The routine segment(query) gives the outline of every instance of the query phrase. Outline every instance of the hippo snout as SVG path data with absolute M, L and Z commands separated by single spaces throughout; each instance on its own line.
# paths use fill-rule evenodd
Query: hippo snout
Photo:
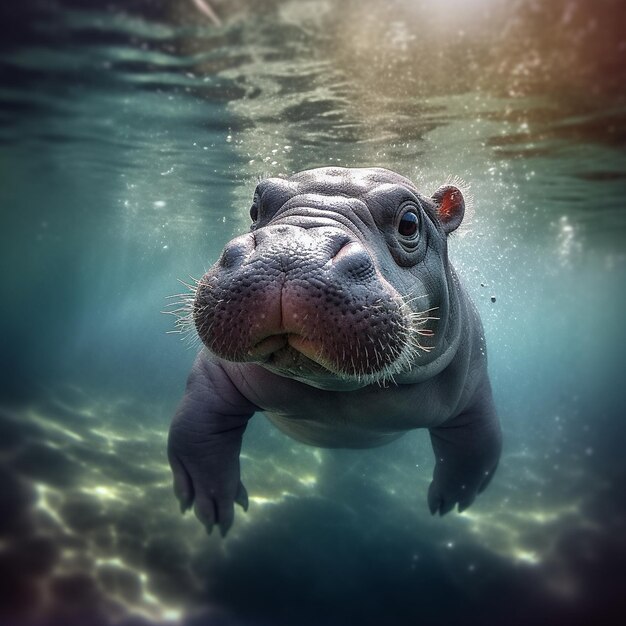
M 306 228 L 281 224 L 266 227 L 257 231 L 240 236 L 234 239 L 226 245 L 218 262 L 221 267 L 229 269 L 266 257 L 270 263 L 280 258 L 286 267 L 298 263 L 323 263 L 331 260 L 348 244 L 357 244 L 345 233 L 338 229 L 325 226 L 310 227 Z M 371 264 L 369 256 L 363 249 L 362 256 Z
M 266 226 L 234 239 L 226 245 L 219 260 L 201 280 L 197 290 L 194 308 L 194 319 L 199 336 L 211 352 L 222 358 L 237 362 L 257 362 L 280 369 L 315 370 L 323 369 L 347 378 L 370 376 L 386 368 L 401 355 L 407 342 L 407 326 L 402 302 L 382 278 L 365 244 L 342 228 L 321 224 L 308 224 L 304 227 L 280 223 Z
M 234 239 L 226 245 L 217 264 L 222 269 L 228 271 L 240 269 L 245 265 L 255 265 L 260 272 L 264 271 L 263 265 L 269 267 L 279 265 L 283 272 L 301 272 L 328 267 L 329 272 L 335 273 L 337 282 L 343 282 L 342 272 L 354 280 L 363 280 L 374 277 L 375 269 L 374 264 L 370 255 L 362 244 L 339 229 L 320 226 L 313 228 L 304 228 L 280 224 L 267 227 Z

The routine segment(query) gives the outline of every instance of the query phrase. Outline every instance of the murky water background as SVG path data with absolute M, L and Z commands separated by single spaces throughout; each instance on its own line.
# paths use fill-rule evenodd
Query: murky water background
M 79 0 L 21 2 L 0 8 L 0 217 L 1 221 L 0 616 L 1 624 L 396 624 L 605 623 L 623 604 L 626 522 L 624 499 L 624 361 L 626 193 L 624 11 L 620 2 L 479 0 L 465 2 L 287 0 L 211 2 L 221 24 L 216 24 L 191 1 L 117 1 L 99 5 Z M 172 337 L 173 319 L 161 314 L 183 278 L 200 276 L 231 237 L 247 228 L 249 202 L 257 177 L 329 164 L 389 167 L 413 179 L 428 193 L 454 175 L 472 185 L 474 215 L 451 243 L 451 257 L 484 317 L 492 379 L 505 434 L 505 452 L 494 483 L 468 512 L 431 519 L 424 499 L 434 463 L 426 432 L 411 433 L 388 447 L 367 451 L 321 451 L 288 440 L 258 415 L 251 422 L 244 442 L 242 470 L 252 503 L 225 540 L 206 536 L 193 517 L 180 517 L 171 491 L 164 438 L 196 349 Z

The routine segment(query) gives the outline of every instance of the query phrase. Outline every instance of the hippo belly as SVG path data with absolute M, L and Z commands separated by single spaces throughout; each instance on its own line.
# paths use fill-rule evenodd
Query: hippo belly
M 349 424 L 341 423 L 328 423 L 317 420 L 295 420 L 271 413 L 265 412 L 267 419 L 282 432 L 294 439 L 305 444 L 326 448 L 369 448 L 384 445 L 402 436 L 405 432 L 380 432 L 359 428 Z

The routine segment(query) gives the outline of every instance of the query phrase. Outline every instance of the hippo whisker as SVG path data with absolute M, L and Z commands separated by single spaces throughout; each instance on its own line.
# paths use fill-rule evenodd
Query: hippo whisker
M 376 365 L 381 368 L 381 365 L 380 354 L 376 348 L 375 344 L 374 347 L 374 354 L 376 361 Z M 374 343 L 372 337 L 368 335 L 368 340 L 372 343 Z
M 366 358 L 365 366 L 368 368 L 375 361 L 378 371 L 371 373 L 365 372 L 363 364 L 360 369 L 355 367 L 354 353 L 351 357 L 353 375 L 341 376 L 347 379 L 352 379 L 356 378 L 359 383 L 364 382 L 368 384 L 376 383 L 383 386 L 389 383 L 395 384 L 395 376 L 409 371 L 420 356 L 433 350 L 435 346 L 427 346 L 421 343 L 420 337 L 434 337 L 435 333 L 432 329 L 422 328 L 428 321 L 440 319 L 428 314 L 434 312 L 439 307 L 433 307 L 417 312 L 409 309 L 407 301 L 403 300 L 400 306 L 406 323 L 392 322 L 392 327 L 397 332 L 405 336 L 405 340 L 401 342 L 401 348 L 391 344 L 385 344 L 382 337 L 377 338 L 380 350 L 375 346 L 372 359 L 366 345 L 364 347 Z M 358 338 L 354 349 L 359 362 L 361 344 Z M 381 368 L 381 358 L 385 354 L 388 364 Z M 409 299 L 409 303 L 413 301 L 424 296 L 417 296 Z M 374 344 L 372 338 L 368 336 L 370 343 Z M 376 308 L 378 303 L 374 303 L 371 307 Z
M 195 327 L 193 317 L 193 310 L 191 306 L 169 311 L 162 311 L 162 313 L 167 314 L 174 315 L 176 318 L 175 324 L 176 328 L 165 332 L 168 334 L 177 334 L 181 335 L 181 339 L 191 348 L 196 348 L 200 346 L 201 340 L 195 331 Z
M 412 304 L 416 301 L 425 298 L 431 297 L 430 294 L 422 294 L 420 295 L 406 296 L 402 298 L 404 303 L 407 305 L 411 305 Z
M 195 294 L 197 290 L 201 283 L 201 280 L 190 277 L 192 276 L 189 277 L 194 284 L 193 285 L 186 282 L 181 279 L 176 279 L 191 292 Z
M 202 342 L 196 331 L 195 320 L 195 316 L 197 313 L 196 298 L 198 287 L 201 283 L 201 280 L 188 276 L 192 284 L 180 279 L 176 279 L 189 291 L 185 292 L 166 296 L 167 300 L 174 300 L 165 305 L 165 310 L 161 312 L 176 317 L 174 330 L 166 331 L 169 334 L 180 334 L 182 339 L 189 347 L 196 348 L 200 346 Z
M 409 315 L 409 320 L 412 331 L 419 336 L 434 337 L 435 333 L 434 330 L 426 328 L 420 328 L 432 320 L 439 320 L 439 317 L 428 314 L 437 310 L 440 307 L 431 307 L 422 311 L 412 312 Z M 420 345 L 418 340 L 417 348 L 427 352 L 433 349 L 433 347 L 431 347 Z
M 390 383 L 394 385 L 396 384 L 395 376 L 408 371 L 419 354 L 414 345 L 409 341 L 401 348 L 391 345 L 385 345 L 382 338 L 377 339 L 381 349 L 374 348 L 374 354 L 379 371 L 373 372 L 366 372 L 363 368 L 357 369 L 354 362 L 354 355 L 351 355 L 352 369 L 357 372 L 352 375 L 344 375 L 341 377 L 347 380 L 352 380 L 356 379 L 359 383 L 370 384 L 376 384 L 382 387 L 386 387 Z M 381 368 L 381 356 L 389 361 L 389 354 L 391 358 L 389 363 Z M 369 353 L 365 347 L 367 358 L 366 366 L 370 366 Z M 357 358 L 359 353 L 357 345 Z

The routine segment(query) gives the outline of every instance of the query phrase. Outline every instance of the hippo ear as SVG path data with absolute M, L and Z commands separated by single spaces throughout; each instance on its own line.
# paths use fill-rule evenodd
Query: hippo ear
M 439 219 L 446 234 L 448 234 L 458 228 L 463 219 L 465 210 L 465 202 L 461 191 L 456 187 L 452 185 L 444 185 L 435 192 L 432 197 L 436 205 L 437 213 Z

